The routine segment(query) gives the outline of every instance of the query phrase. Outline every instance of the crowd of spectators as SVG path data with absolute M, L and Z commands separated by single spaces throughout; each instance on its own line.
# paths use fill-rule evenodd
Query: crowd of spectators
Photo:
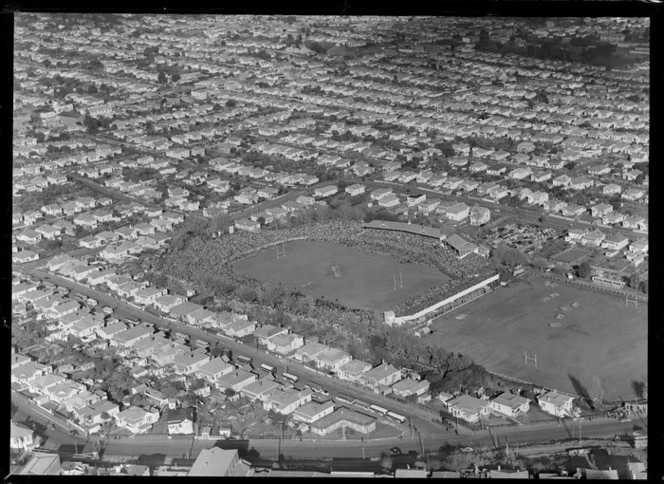
M 299 225 L 292 225 L 273 230 L 253 232 L 239 232 L 214 239 L 193 236 L 182 250 L 175 251 L 160 260 L 159 271 L 172 277 L 182 278 L 212 287 L 218 296 L 231 298 L 239 296 L 247 302 L 258 302 L 256 294 L 264 289 L 263 283 L 253 278 L 239 274 L 233 270 L 232 263 L 266 248 L 285 242 L 303 239 L 336 243 L 367 252 L 388 256 L 402 263 L 415 263 L 435 267 L 452 279 L 413 297 L 395 308 L 398 314 L 410 314 L 440 301 L 444 296 L 453 294 L 458 287 L 487 273 L 490 267 L 490 261 L 476 254 L 472 254 L 463 259 L 458 259 L 455 254 L 436 239 L 405 233 L 364 229 L 359 221 L 335 219 Z

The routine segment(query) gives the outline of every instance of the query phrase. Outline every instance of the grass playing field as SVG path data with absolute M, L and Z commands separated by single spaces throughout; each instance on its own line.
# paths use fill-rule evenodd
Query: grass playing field
M 497 290 L 436 320 L 431 327 L 435 332 L 431 337 L 447 349 L 467 355 L 490 370 L 552 388 L 579 394 L 571 379 L 576 378 L 583 387 L 588 388 L 594 375 L 600 377 L 606 400 L 632 399 L 636 397 L 631 382 L 647 377 L 647 308 L 645 302 L 640 301 L 637 310 L 631 303 L 627 308 L 623 297 L 564 283 L 552 287 L 545 284 L 548 280 L 533 276 Z M 524 350 L 530 358 L 537 354 L 537 367 L 531 362 L 524 364 Z
M 328 300 L 337 300 L 348 307 L 386 310 L 433 286 L 445 283 L 449 278 L 437 269 L 417 264 L 402 264 L 388 257 L 363 252 L 340 245 L 326 242 L 296 241 L 286 244 L 286 255 L 277 258 L 277 247 L 266 249 L 253 256 L 235 263 L 234 270 L 263 281 L 275 284 L 280 283 L 287 287 L 296 289 L 305 294 L 315 297 L 323 296 Z M 399 273 L 404 287 L 394 290 L 394 277 L 399 282 Z

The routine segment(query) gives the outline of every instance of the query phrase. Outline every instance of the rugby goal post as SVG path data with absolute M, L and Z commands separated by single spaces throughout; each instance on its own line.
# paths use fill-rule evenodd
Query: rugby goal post
M 528 356 L 528 354 L 526 350 L 524 350 L 524 362 L 526 366 L 527 364 L 528 366 L 529 362 L 534 364 L 535 367 L 537 367 L 537 354 L 534 354 L 534 356 Z
M 626 294 L 626 298 L 625 303 L 627 308 L 631 302 L 635 308 L 638 308 L 638 300 L 637 296 L 633 295 Z

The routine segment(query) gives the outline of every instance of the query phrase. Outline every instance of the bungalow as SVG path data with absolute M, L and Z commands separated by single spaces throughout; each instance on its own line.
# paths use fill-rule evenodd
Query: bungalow
M 172 363 L 173 364 L 175 373 L 180 374 L 189 375 L 199 370 L 212 359 L 209 356 L 198 351 L 191 351 L 193 352 L 181 354 L 175 357 Z
M 577 229 L 573 228 L 568 230 L 568 234 L 565 236 L 564 240 L 569 243 L 573 243 L 581 242 L 582 238 L 589 232 L 585 229 Z
M 566 188 L 570 186 L 572 179 L 572 178 L 567 175 L 564 174 L 557 177 L 552 180 L 552 186 L 554 187 L 561 186 Z
M 619 250 L 627 246 L 630 240 L 625 236 L 619 233 L 615 233 L 608 236 L 603 240 L 601 244 L 602 248 L 605 248 L 611 250 Z
M 389 386 L 401 379 L 401 371 L 390 364 L 383 362 L 383 363 L 375 367 L 363 374 L 360 378 L 360 382 L 375 389 L 380 386 Z
M 602 187 L 602 194 L 605 195 L 609 195 L 620 194 L 622 190 L 621 186 L 616 184 L 608 184 Z
M 489 415 L 491 406 L 489 402 L 467 395 L 460 395 L 460 396 L 447 401 L 447 405 L 453 416 L 460 418 L 470 423 L 476 423 L 483 417 Z
M 399 198 L 394 194 L 388 194 L 388 195 L 382 198 L 378 201 L 379 206 L 388 208 L 397 206 L 401 203 L 400 202 Z
M 133 406 L 130 407 L 118 413 L 115 418 L 115 422 L 118 427 L 125 428 L 135 434 L 141 434 L 147 432 L 159 419 L 159 412 L 149 412 L 141 408 Z
M 286 328 L 279 327 L 268 324 L 262 325 L 254 331 L 254 336 L 258 341 L 259 344 L 266 345 L 269 339 L 275 336 L 279 335 L 283 335 L 288 333 L 288 329 Z
M 215 313 L 204 308 L 201 308 L 187 315 L 187 320 L 189 324 L 196 325 L 201 325 L 206 324 L 211 325 L 216 322 L 216 313 Z
M 338 186 L 334 185 L 328 185 L 328 186 L 316 188 L 314 192 L 314 196 L 318 198 L 323 198 L 331 196 L 337 193 L 338 191 Z
M 590 246 L 595 247 L 599 247 L 604 239 L 606 238 L 606 235 L 602 232 L 596 229 L 589 232 L 582 236 L 581 240 L 581 244 Z
M 229 374 L 236 369 L 236 367 L 220 358 L 216 357 L 203 364 L 195 373 L 196 377 L 202 378 L 210 382 L 214 382 L 225 375 Z
M 146 305 L 149 304 L 153 304 L 156 298 L 166 295 L 167 290 L 162 288 L 148 287 L 138 291 L 134 294 L 134 298 L 137 303 Z
M 248 335 L 253 333 L 256 328 L 256 322 L 245 319 L 237 319 L 225 328 L 223 328 L 223 332 L 228 336 L 236 338 L 241 338 Z
M 570 180 L 569 187 L 576 190 L 582 190 L 593 186 L 594 184 L 593 180 L 587 178 L 583 177 L 575 177 Z
M 372 368 L 370 364 L 360 360 L 351 360 L 342 365 L 338 367 L 336 371 L 336 375 L 340 378 L 347 381 L 356 382 L 360 381 L 361 376 Z
M 633 201 L 635 201 L 645 196 L 645 191 L 640 189 L 630 189 L 622 193 L 621 197 L 626 200 Z
M 294 333 L 289 334 L 279 334 L 272 337 L 267 340 L 267 349 L 284 355 L 301 347 L 304 346 L 304 337 Z
M 602 217 L 613 211 L 613 206 L 609 204 L 603 203 L 591 207 L 590 211 L 593 217 Z
M 62 208 L 59 204 L 55 203 L 51 204 L 49 204 L 42 207 L 41 211 L 48 215 L 56 216 L 61 214 L 62 212 Z
M 198 310 L 204 307 L 198 304 L 185 301 L 178 305 L 170 309 L 169 312 L 172 316 L 179 320 L 188 320 L 188 316 Z
M 12 262 L 16 264 L 21 264 L 37 260 L 39 259 L 39 254 L 29 250 L 22 250 L 12 255 Z
M 194 433 L 194 410 L 191 406 L 186 408 L 172 409 L 168 410 L 167 425 L 168 435 L 190 435 Z
M 29 228 L 28 228 L 16 236 L 16 239 L 30 244 L 36 244 L 42 239 L 42 235 L 34 230 Z
M 558 417 L 563 417 L 571 415 L 573 403 L 573 397 L 559 393 L 555 391 L 549 391 L 538 397 L 538 403 L 542 411 Z
M 629 245 L 628 249 L 630 253 L 641 253 L 645 254 L 648 253 L 649 247 L 649 243 L 647 239 L 642 238 L 633 242 Z
M 606 225 L 613 225 L 619 223 L 620 223 L 627 217 L 623 214 L 618 212 L 612 212 L 602 217 L 602 223 Z
M 185 302 L 187 300 L 183 296 L 175 295 L 164 294 L 164 295 L 154 298 L 153 305 L 162 312 L 167 313 L 171 311 L 175 307 Z
M 501 393 L 490 401 L 490 409 L 508 417 L 515 417 L 527 413 L 529 409 L 530 401 L 529 399 L 510 393 Z
M 428 380 L 422 380 L 418 381 L 411 378 L 406 378 L 397 382 L 392 385 L 392 393 L 402 397 L 407 397 L 413 395 L 419 396 L 425 393 L 429 390 L 430 384 Z
M 376 418 L 343 407 L 334 411 L 330 414 L 312 423 L 310 427 L 312 432 L 321 435 L 326 435 L 340 428 L 350 428 L 355 431 L 364 434 L 372 433 L 376 427 Z
M 216 388 L 220 390 L 231 389 L 236 392 L 240 392 L 242 389 L 258 379 L 258 376 L 255 374 L 240 368 L 237 369 L 222 376 L 216 380 L 215 384 Z
M 328 349 L 316 355 L 313 359 L 314 362 L 317 367 L 335 371 L 340 367 L 352 360 L 352 356 L 342 350 L 334 348 L 328 348 Z
M 311 401 L 297 408 L 293 413 L 293 420 L 309 424 L 313 423 L 330 414 L 334 411 L 334 402 L 330 400 L 326 402 L 322 403 Z
M 248 231 L 252 232 L 256 232 L 260 230 L 261 226 L 259 222 L 248 219 L 237 219 L 234 225 L 236 229 Z
M 266 395 L 263 404 L 264 408 L 268 411 L 272 410 L 283 415 L 290 415 L 299 407 L 304 405 L 312 400 L 312 392 L 307 389 L 300 391 L 290 388 L 292 389 L 277 388 Z
M 625 218 L 622 222 L 622 226 L 626 228 L 631 229 L 643 230 L 643 228 L 647 227 L 647 222 L 645 218 L 640 216 L 632 215 L 634 216 L 629 216 Z
M 489 222 L 490 218 L 490 210 L 485 207 L 478 206 L 470 208 L 470 225 L 478 226 Z
M 535 182 L 541 183 L 551 179 L 553 177 L 552 176 L 551 172 L 545 171 L 540 171 L 531 175 L 531 180 Z
M 564 208 L 562 212 L 564 216 L 578 217 L 580 216 L 587 211 L 587 208 L 583 206 L 576 205 L 570 204 Z
M 119 332 L 112 336 L 110 340 L 112 346 L 118 346 L 131 347 L 137 342 L 143 339 L 149 338 L 153 331 L 144 326 L 140 325 Z
M 303 346 L 297 349 L 294 354 L 289 357 L 293 359 L 305 363 L 313 360 L 319 354 L 327 350 L 328 348 L 327 346 L 320 343 L 314 342 L 308 342 Z
M 240 390 L 241 396 L 246 397 L 252 401 L 259 401 L 263 403 L 265 402 L 269 394 L 278 389 L 283 388 L 280 383 L 275 381 L 271 375 L 269 375 L 254 381 Z
M 373 200 L 380 200 L 392 194 L 393 194 L 393 190 L 390 188 L 384 188 L 380 189 L 375 189 L 371 191 L 370 198 Z
M 365 186 L 360 184 L 354 184 L 345 188 L 345 192 L 349 194 L 351 196 L 357 196 L 363 194 L 365 191 Z
M 461 221 L 470 216 L 470 207 L 462 202 L 454 205 L 446 209 L 446 218 L 456 221 Z
M 12 420 L 10 427 L 10 448 L 30 452 L 34 449 L 35 445 L 34 436 L 34 431 L 20 424 L 15 424 Z
M 406 200 L 406 204 L 410 207 L 416 206 L 426 201 L 426 194 L 418 194 L 420 195 L 414 194 L 416 195 L 408 195 Z

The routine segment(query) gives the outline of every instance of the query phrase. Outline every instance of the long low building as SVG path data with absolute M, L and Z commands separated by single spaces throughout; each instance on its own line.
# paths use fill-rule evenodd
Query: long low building
M 376 418 L 353 411 L 345 407 L 341 407 L 328 415 L 326 415 L 310 425 L 311 431 L 319 435 L 326 435 L 340 428 L 347 427 L 364 434 L 368 434 L 374 431 L 376 426 Z

